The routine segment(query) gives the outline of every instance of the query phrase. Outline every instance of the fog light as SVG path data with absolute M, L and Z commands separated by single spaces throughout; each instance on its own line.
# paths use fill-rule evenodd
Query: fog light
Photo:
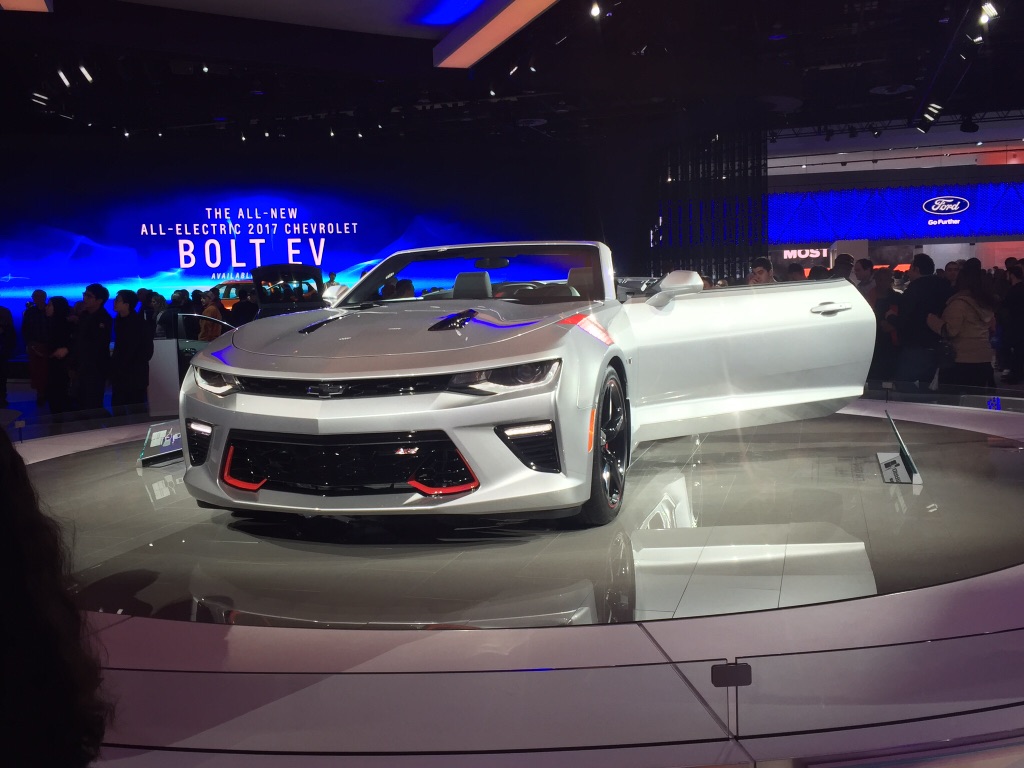
M 549 473 L 561 472 L 557 438 L 552 420 L 525 424 L 502 425 L 495 428 L 495 432 L 502 441 L 524 465 L 535 471 Z

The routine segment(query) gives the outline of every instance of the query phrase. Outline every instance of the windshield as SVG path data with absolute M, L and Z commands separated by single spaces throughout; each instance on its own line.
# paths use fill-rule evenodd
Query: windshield
M 339 301 L 338 306 L 360 305 L 367 302 L 429 300 L 477 300 L 497 299 L 522 303 L 542 303 L 590 301 L 604 299 L 599 250 L 596 246 L 583 244 L 547 245 L 519 245 L 471 246 L 408 252 L 393 255 L 371 270 Z

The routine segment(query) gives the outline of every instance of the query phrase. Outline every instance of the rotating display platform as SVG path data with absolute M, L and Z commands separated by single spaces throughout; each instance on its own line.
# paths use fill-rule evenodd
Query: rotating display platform
M 582 531 L 548 519 L 255 519 L 199 508 L 181 487 L 181 465 L 135 469 L 140 440 L 32 463 L 29 470 L 49 511 L 70 523 L 78 599 L 103 647 L 105 685 L 119 706 L 100 763 L 134 766 L 435 765 L 705 765 L 911 752 L 1016 737 L 1024 710 L 1024 666 L 1010 662 L 1024 652 L 1024 623 L 1005 607 L 1024 601 L 1023 420 L 1017 415 L 897 407 L 892 413 L 924 484 L 883 484 L 877 453 L 898 449 L 881 403 L 860 402 L 835 417 L 665 442 L 642 449 L 628 475 L 627 502 L 615 524 Z

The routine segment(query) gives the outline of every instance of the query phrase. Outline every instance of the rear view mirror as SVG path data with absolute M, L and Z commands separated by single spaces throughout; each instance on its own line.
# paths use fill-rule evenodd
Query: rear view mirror
M 479 270 L 490 270 L 503 268 L 509 266 L 509 259 L 504 257 L 491 256 L 478 259 L 474 264 L 475 268 Z

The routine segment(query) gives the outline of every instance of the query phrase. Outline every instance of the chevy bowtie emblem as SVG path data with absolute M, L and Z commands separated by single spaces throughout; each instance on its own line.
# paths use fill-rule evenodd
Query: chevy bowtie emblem
M 320 398 L 327 399 L 342 395 L 347 388 L 344 384 L 328 382 L 321 382 L 318 384 L 312 385 L 307 388 L 307 395 L 316 396 Z

